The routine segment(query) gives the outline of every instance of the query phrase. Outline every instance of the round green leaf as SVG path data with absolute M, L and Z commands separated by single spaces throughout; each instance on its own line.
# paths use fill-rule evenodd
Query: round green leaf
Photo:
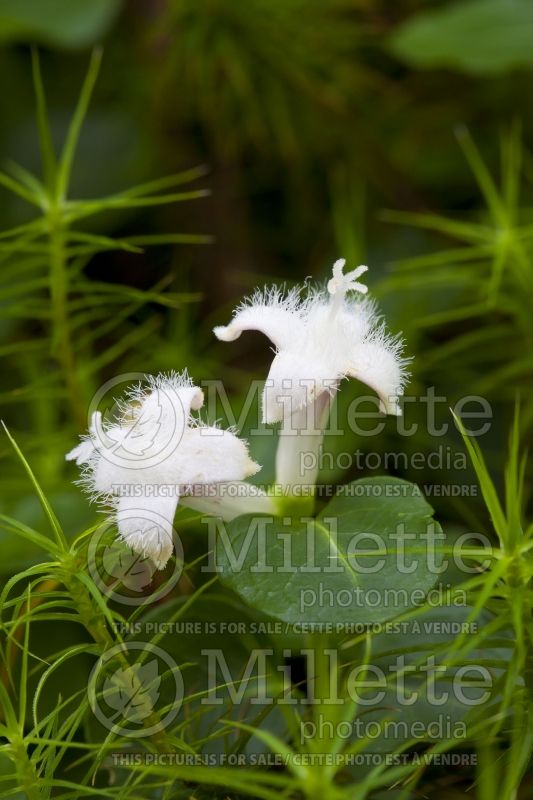
M 432 518 L 433 511 L 414 484 L 399 479 L 384 477 L 360 480 L 342 488 L 343 494 L 331 501 L 316 519 L 275 518 L 263 516 L 242 516 L 220 529 L 215 560 L 223 582 L 253 607 L 292 625 L 320 626 L 331 623 L 339 626 L 339 632 L 351 624 L 381 622 L 395 617 L 410 607 L 423 604 L 427 594 L 438 578 L 442 561 L 438 548 L 443 536 L 439 526 Z
M 107 31 L 116 17 L 122 5 L 122 0 L 0 0 L 0 39 L 6 41 L 38 42 L 70 48 L 85 47 L 98 42 Z
M 533 32 L 533 4 L 528 0 L 468 0 L 433 10 L 425 11 L 409 19 L 396 30 L 391 40 L 392 51 L 399 57 L 416 67 L 427 68 L 443 67 L 480 75 L 501 73 L 514 68 L 531 68 L 533 64 L 533 48 L 531 44 Z

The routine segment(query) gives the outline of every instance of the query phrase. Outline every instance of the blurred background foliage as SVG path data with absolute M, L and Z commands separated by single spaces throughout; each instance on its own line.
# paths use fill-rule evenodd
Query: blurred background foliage
M 245 0 L 0 0 L 0 89 L 3 97 L 0 137 L 0 414 L 22 449 L 70 538 L 94 523 L 98 515 L 75 485 L 76 469 L 63 460 L 86 426 L 90 400 L 105 382 L 123 374 L 116 391 L 140 374 L 188 367 L 196 381 L 222 379 L 232 401 L 233 420 L 220 403 L 210 417 L 240 422 L 243 434 L 255 427 L 255 407 L 240 417 L 251 380 L 264 380 L 271 352 L 262 336 L 250 334 L 229 347 L 214 340 L 212 325 L 224 323 L 243 294 L 264 283 L 325 279 L 335 258 L 371 265 L 368 280 L 393 332 L 403 331 L 413 364 L 404 417 L 406 426 L 419 425 L 415 436 L 400 436 L 395 419 L 387 419 L 380 435 L 327 436 L 327 452 L 374 454 L 369 466 L 344 472 L 326 465 L 320 481 L 330 482 L 389 472 L 427 486 L 477 485 L 449 411 L 462 396 L 483 395 L 491 405 L 494 420 L 479 442 L 496 487 L 508 499 L 506 525 L 495 526 L 500 539 L 518 537 L 520 501 L 529 499 L 527 474 L 523 488 L 516 426 L 505 484 L 508 432 L 519 395 L 522 444 L 527 443 L 533 422 L 533 160 L 532 156 L 533 4 L 528 0 Z M 66 617 L 62 625 L 40 621 L 39 635 L 32 638 L 32 653 L 45 660 L 55 651 L 70 653 L 82 639 L 79 668 L 54 674 L 46 698 L 86 696 L 87 638 Z M 2 470 L 1 512 L 40 531 L 46 526 L 38 500 L 6 437 L 0 443 Z M 468 528 L 495 539 L 482 496 L 431 496 L 427 497 L 451 537 Z M 178 512 L 189 571 L 169 602 L 153 608 L 164 621 L 195 587 L 206 588 L 196 565 L 207 548 L 183 510 Z M 3 579 L 44 556 L 5 519 L 0 525 Z M 487 742 L 480 791 L 485 798 L 508 797 L 494 777 L 505 763 L 483 724 L 481 736 Z M 274 438 L 256 435 L 251 443 L 254 458 L 265 465 L 257 480 L 273 480 Z M 458 797 L 463 778 L 448 771 L 423 787 L 432 797 Z M 514 787 L 528 756 L 531 736 L 519 723 L 513 731 L 519 759 L 507 782 Z M 410 402 L 430 387 L 438 398 L 436 423 L 449 425 L 441 437 L 427 430 L 427 402 Z M 346 381 L 337 400 L 339 421 L 365 387 Z M 237 613 L 211 594 L 206 601 L 206 617 Z M 76 779 L 86 771 L 80 758 L 65 774 Z M 498 599 L 502 587 L 486 584 L 478 603 L 492 590 Z M 494 603 L 497 624 L 509 624 L 500 605 Z M 489 499 L 496 494 L 486 475 L 479 469 Z M 531 775 L 524 778 L 523 798 L 531 795 Z M 406 463 L 395 454 L 423 457 Z M 496 524 L 505 515 L 491 511 Z
M 85 426 L 89 401 L 100 384 L 118 374 L 189 368 L 195 380 L 223 378 L 238 417 L 250 379 L 263 379 L 269 359 L 268 345 L 252 334 L 229 348 L 215 341 L 210 329 L 227 318 L 236 301 L 258 284 L 279 280 L 291 284 L 309 276 L 322 282 L 336 257 L 370 264 L 369 284 L 394 331 L 402 330 L 414 361 L 409 396 L 420 396 L 431 385 L 439 397 L 438 423 L 451 422 L 449 407 L 464 395 L 481 394 L 491 403 L 495 422 L 480 443 L 497 482 L 501 477 L 514 398 L 520 393 L 524 438 L 533 424 L 533 317 L 531 310 L 533 262 L 532 160 L 533 6 L 528 0 L 465 0 L 456 3 L 415 0 L 246 0 L 0 0 L 0 88 L 4 99 L 0 143 L 3 174 L 0 213 L 0 289 L 1 414 L 27 456 L 67 529 L 75 534 L 95 518 L 92 509 L 71 482 L 75 471 L 62 458 Z M 64 242 L 64 317 L 59 334 L 54 314 L 53 231 L 46 202 L 36 210 L 26 201 L 48 182 L 41 163 L 30 45 L 38 49 L 50 123 L 50 142 L 57 153 L 64 142 L 93 48 L 102 44 L 104 54 L 71 165 L 68 197 L 87 212 Z M 420 483 L 476 483 L 467 468 L 454 469 L 454 456 L 463 446 L 454 428 L 437 440 L 426 432 L 426 404 L 409 403 L 405 422 L 420 424 L 415 437 L 399 437 L 392 419 L 379 437 L 329 437 L 328 448 L 346 451 L 428 453 L 442 447 L 443 463 L 430 472 L 400 465 L 388 470 Z M 28 524 L 39 525 L 39 507 L 5 440 L 0 449 L 4 466 L 2 509 Z M 480 498 L 431 498 L 443 522 L 489 531 Z M 27 544 L 2 531 L 5 572 L 25 566 L 36 557 Z M 259 480 L 272 480 L 273 446 L 271 437 L 257 437 L 251 448 L 265 467 Z M 362 389 L 345 383 L 339 402 L 347 406 Z M 337 480 L 341 471 L 325 470 L 322 480 Z M 242 430 L 254 425 L 253 408 Z M 67 356 L 60 337 L 69 339 Z

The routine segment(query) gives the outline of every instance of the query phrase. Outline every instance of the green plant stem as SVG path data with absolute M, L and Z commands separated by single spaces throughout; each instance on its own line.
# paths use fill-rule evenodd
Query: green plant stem
M 310 636 L 310 647 L 313 651 L 314 673 L 312 677 L 313 684 L 310 689 L 314 701 L 313 714 L 316 730 L 315 736 L 312 742 L 312 752 L 318 756 L 324 756 L 332 751 L 332 746 L 336 739 L 335 732 L 335 727 L 337 716 L 337 707 L 334 703 L 335 697 L 332 697 L 332 664 L 330 656 L 330 642 L 327 635 L 317 633 Z M 317 763 L 311 766 L 310 773 L 312 778 L 306 791 L 309 800 L 323 800 L 329 796 L 329 791 L 335 772 L 335 767 L 330 765 Z M 333 727 L 333 736 L 327 734 L 331 723 Z
M 20 735 L 11 739 L 11 751 L 16 767 L 16 773 L 19 786 L 27 800 L 41 800 L 41 794 L 39 786 L 39 779 L 36 772 L 34 764 L 30 760 L 24 740 Z
M 83 625 L 99 647 L 102 654 L 110 648 L 116 645 L 116 641 L 111 636 L 103 613 L 95 609 L 94 603 L 89 592 L 82 582 L 78 579 L 75 573 L 67 569 L 63 581 L 73 600 Z M 174 752 L 174 748 L 168 738 L 163 727 L 148 737 L 152 741 L 158 752 L 168 753 Z M 147 728 L 157 728 L 162 724 L 159 714 L 154 710 L 143 721 L 143 726 Z M 140 693 L 143 688 L 135 674 L 131 672 L 131 678 L 136 692 Z M 127 670 L 131 666 L 124 654 L 120 653 L 117 658 L 123 668 Z
M 94 604 L 87 589 L 77 577 L 75 573 L 66 573 L 64 579 L 65 585 L 73 600 L 81 620 L 84 626 L 96 643 L 104 649 L 113 645 L 114 641 L 111 636 L 108 629 L 105 618 L 102 612 L 95 609 Z
M 50 285 L 52 308 L 53 330 L 53 353 L 60 364 L 63 371 L 72 409 L 76 420 L 84 427 L 85 423 L 84 407 L 81 390 L 78 379 L 76 365 L 71 341 L 68 314 L 68 298 L 69 292 L 66 247 L 66 238 L 67 228 L 62 219 L 60 209 L 54 208 L 48 213 L 49 229 Z

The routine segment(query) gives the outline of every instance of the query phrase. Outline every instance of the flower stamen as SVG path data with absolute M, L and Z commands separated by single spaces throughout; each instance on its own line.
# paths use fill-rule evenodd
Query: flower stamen
M 366 265 L 361 265 L 352 271 L 343 275 L 343 269 L 346 263 L 345 259 L 338 259 L 333 266 L 333 276 L 329 281 L 327 285 L 327 290 L 331 296 L 330 303 L 332 314 L 336 313 L 342 305 L 346 294 L 350 291 L 357 291 L 363 294 L 368 293 L 368 287 L 356 280 L 369 269 Z

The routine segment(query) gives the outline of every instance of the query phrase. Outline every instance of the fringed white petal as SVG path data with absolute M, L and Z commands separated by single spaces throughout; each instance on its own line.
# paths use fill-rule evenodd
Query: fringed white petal
M 123 540 L 133 551 L 151 559 L 159 569 L 163 569 L 172 554 L 174 545 L 174 536 L 173 521 L 178 502 L 178 497 L 176 493 L 169 492 L 169 496 L 149 496 L 135 497 L 125 496 L 118 498 L 116 512 L 116 519 L 119 535 Z
M 387 335 L 373 302 L 361 299 L 360 295 L 366 293 L 367 287 L 356 280 L 368 270 L 364 264 L 345 274 L 345 261 L 341 258 L 333 265 L 333 275 L 327 285 L 327 292 L 308 288 L 308 296 L 302 296 L 299 290 L 293 290 L 285 296 L 277 289 L 257 293 L 237 310 L 233 321 L 226 327 L 216 328 L 215 333 L 221 340 L 230 341 L 237 338 L 243 330 L 254 329 L 262 331 L 271 338 L 278 350 L 272 363 L 263 393 L 263 421 L 267 423 L 284 422 L 303 408 L 312 404 L 325 392 L 331 393 L 344 377 L 353 376 L 366 383 L 378 393 L 382 410 L 394 414 L 400 414 L 399 401 L 406 379 L 406 359 L 401 358 L 402 342 Z M 347 298 L 355 293 L 359 296 Z
M 194 386 L 186 374 L 182 375 L 171 374 L 170 376 L 163 375 L 149 378 L 148 388 L 140 387 L 130 392 L 127 403 L 123 407 L 124 417 L 117 429 L 111 428 L 107 435 L 112 433 L 124 450 L 135 460 L 145 463 L 153 457 L 159 462 L 161 453 L 170 454 L 178 446 L 189 423 L 191 411 L 201 408 L 203 404 L 203 393 L 201 389 Z
M 214 328 L 214 333 L 219 340 L 227 342 L 237 340 L 243 331 L 256 330 L 267 336 L 277 348 L 284 348 L 289 344 L 294 335 L 303 329 L 302 310 L 302 304 L 298 292 L 292 291 L 285 297 L 276 289 L 269 291 L 259 291 L 237 309 L 231 322 L 226 326 L 219 326 Z
M 91 438 L 86 438 L 64 456 L 67 461 L 74 461 L 79 466 L 88 463 L 94 452 L 94 445 Z
M 136 462 L 132 467 L 125 469 L 109 463 L 106 459 L 100 458 L 96 464 L 93 473 L 95 490 L 99 492 L 115 492 L 123 485 L 149 485 L 170 484 L 182 487 L 228 481 L 241 480 L 256 473 L 260 468 L 249 456 L 246 443 L 230 431 L 202 425 L 195 427 L 187 428 L 178 446 L 158 463 L 144 466 L 142 461 Z
M 95 451 L 95 442 L 98 430 L 101 426 L 101 412 L 95 411 L 92 416 L 88 434 L 82 435 L 80 444 L 67 453 L 65 457 L 66 461 L 73 461 L 79 466 L 89 463 Z
M 399 400 L 403 393 L 407 377 L 406 364 L 408 360 L 401 357 L 403 346 L 401 340 L 389 338 L 382 333 L 374 338 L 355 344 L 351 347 L 350 356 L 351 364 L 347 371 L 348 375 L 357 379 L 371 388 L 378 394 L 380 402 L 380 410 L 385 413 L 400 416 L 402 412 L 399 404 Z
M 134 551 L 152 559 L 158 568 L 163 568 L 173 550 L 173 520 L 180 493 L 197 484 L 214 484 L 240 481 L 258 471 L 259 467 L 249 456 L 247 445 L 232 432 L 200 424 L 191 418 L 191 410 L 200 408 L 203 403 L 203 394 L 185 374 L 150 378 L 148 388 L 137 386 L 119 406 L 120 415 L 115 424 L 106 425 L 98 412 L 94 413 L 89 434 L 83 437 L 81 443 L 68 454 L 67 458 L 83 465 L 81 483 L 96 497 L 114 507 L 119 535 Z M 217 506 L 221 506 L 222 491 Z
M 254 474 L 259 471 L 260 466 L 250 458 L 248 451 L 247 444 L 231 431 L 209 426 L 199 426 L 187 430 L 183 440 L 180 452 L 186 467 L 183 471 L 186 480 L 180 480 L 181 484 L 193 485 L 198 484 L 212 484 L 231 481 L 240 481 Z
M 115 494 L 117 486 L 149 483 L 156 484 L 169 482 L 180 483 L 186 481 L 186 464 L 181 447 L 181 442 L 191 422 L 190 411 L 200 408 L 203 403 L 203 392 L 193 385 L 188 374 L 149 377 L 148 387 L 139 386 L 131 390 L 126 399 L 119 403 L 120 417 L 114 425 L 104 424 L 100 414 L 94 414 L 90 435 L 68 456 L 80 458 L 86 466 L 82 479 L 89 491 L 97 495 L 103 496 Z

